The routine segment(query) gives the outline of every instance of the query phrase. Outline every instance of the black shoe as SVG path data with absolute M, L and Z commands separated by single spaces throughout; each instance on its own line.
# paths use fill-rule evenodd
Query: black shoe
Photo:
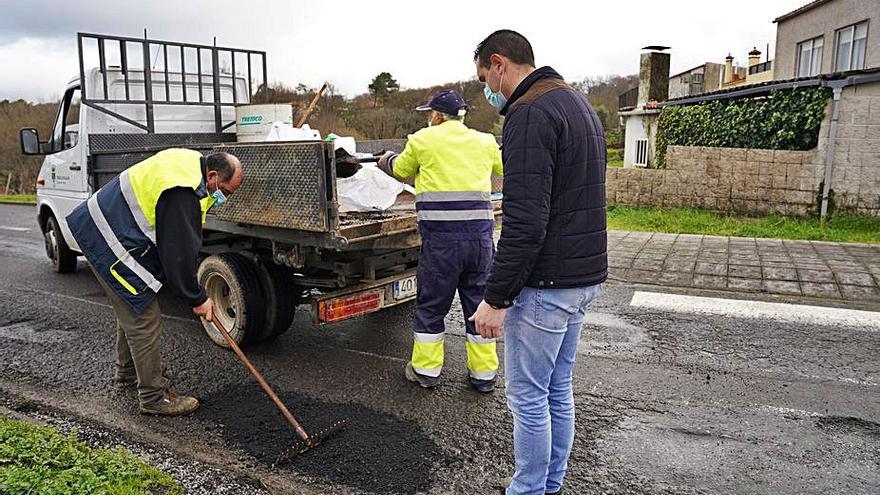
M 487 380 L 482 380 L 478 379 L 468 376 L 467 379 L 468 382 L 471 387 L 478 392 L 485 394 L 494 392 L 495 386 L 495 379 Z
M 405 377 L 411 382 L 419 384 L 423 388 L 432 389 L 438 386 L 440 382 L 440 377 L 430 377 L 416 373 L 410 360 L 405 367 Z

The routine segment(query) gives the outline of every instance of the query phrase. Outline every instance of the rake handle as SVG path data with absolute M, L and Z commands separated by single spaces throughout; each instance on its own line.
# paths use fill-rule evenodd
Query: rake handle
M 287 421 L 294 429 L 297 434 L 307 443 L 311 441 L 310 437 L 297 420 L 295 419 L 286 406 L 275 393 L 255 367 L 251 363 L 231 336 L 220 321 L 215 317 L 211 322 L 214 326 L 223 336 L 240 360 L 246 367 L 251 374 L 258 382 L 264 391 L 270 398 Z

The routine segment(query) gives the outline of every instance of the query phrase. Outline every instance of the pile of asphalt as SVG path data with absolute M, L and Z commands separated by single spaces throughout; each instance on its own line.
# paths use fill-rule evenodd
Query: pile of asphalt
M 345 427 L 318 447 L 296 457 L 278 467 L 333 484 L 345 485 L 367 493 L 412 494 L 426 491 L 433 481 L 433 472 L 436 467 L 451 461 L 414 421 L 403 419 L 353 403 L 340 404 L 325 402 L 290 392 L 275 391 L 310 434 L 319 431 L 342 419 L 347 421 Z M 262 463 L 272 465 L 280 454 L 295 444 L 298 438 L 271 401 L 253 382 L 226 387 L 204 400 L 196 418 L 219 426 L 223 437 L 228 445 L 246 452 Z

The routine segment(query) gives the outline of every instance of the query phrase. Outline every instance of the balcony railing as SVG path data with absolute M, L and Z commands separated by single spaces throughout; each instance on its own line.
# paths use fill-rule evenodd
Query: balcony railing
M 618 110 L 630 109 L 636 107 L 638 103 L 638 98 L 639 88 L 635 87 L 618 96 Z
M 751 66 L 748 70 L 748 75 L 752 75 L 764 72 L 772 69 L 772 60 L 768 61 Z

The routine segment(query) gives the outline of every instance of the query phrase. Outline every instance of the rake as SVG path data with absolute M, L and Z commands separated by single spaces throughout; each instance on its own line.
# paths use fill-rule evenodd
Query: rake
M 282 452 L 272 466 L 278 466 L 305 452 L 314 448 L 330 437 L 334 435 L 344 428 L 346 424 L 345 419 L 336 422 L 329 427 L 310 435 L 294 417 L 286 406 L 268 384 L 259 372 L 251 363 L 217 317 L 213 318 L 212 322 L 214 326 L 223 336 L 238 357 L 273 402 L 285 419 L 298 435 L 299 439 L 293 446 Z

